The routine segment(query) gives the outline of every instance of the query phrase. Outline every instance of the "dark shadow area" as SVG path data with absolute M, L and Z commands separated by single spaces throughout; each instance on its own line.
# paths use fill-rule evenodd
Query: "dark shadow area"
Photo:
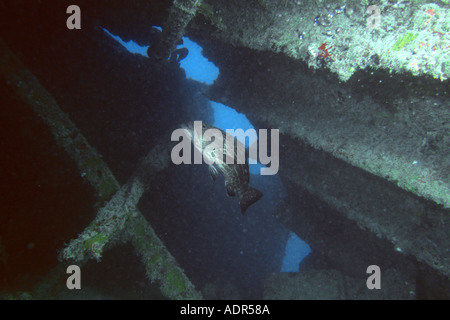
M 149 191 L 140 202 L 140 208 L 165 244 L 183 267 L 196 286 L 201 290 L 205 285 L 216 284 L 221 281 L 230 282 L 239 290 L 238 298 L 247 299 L 262 298 L 261 293 L 263 279 L 268 274 L 280 270 L 288 233 L 276 220 L 273 214 L 274 205 L 278 202 L 281 191 L 261 188 L 265 184 L 252 176 L 251 184 L 261 190 L 266 195 L 250 208 L 243 217 L 236 199 L 227 197 L 222 178 L 217 179 L 213 184 L 206 165 L 188 165 L 173 166 L 159 175 Z
M 0 174 L 2 181 L 0 185 L 0 289 L 8 291 L 27 291 L 51 269 L 58 264 L 57 254 L 64 244 L 77 235 L 95 216 L 93 191 L 89 185 L 83 183 L 78 169 L 75 164 L 60 147 L 56 145 L 50 130 L 28 105 L 19 100 L 6 84 L 2 76 L 0 78 L 0 101 L 1 107 L 0 144 Z

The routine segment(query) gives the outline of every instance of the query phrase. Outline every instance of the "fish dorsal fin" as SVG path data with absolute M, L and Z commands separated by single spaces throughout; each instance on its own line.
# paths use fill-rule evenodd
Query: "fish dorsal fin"
M 219 174 L 218 170 L 217 169 L 217 168 L 212 165 L 210 165 L 209 168 L 209 172 L 211 177 L 213 181 L 214 183 L 216 179 Z

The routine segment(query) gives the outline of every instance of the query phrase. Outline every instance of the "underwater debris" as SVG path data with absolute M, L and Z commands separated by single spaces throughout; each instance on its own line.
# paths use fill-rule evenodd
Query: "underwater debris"
M 383 270 L 383 284 L 391 290 L 368 290 L 365 282 L 353 277 L 342 274 L 342 272 L 334 269 L 305 271 L 297 274 L 272 274 L 265 279 L 264 298 L 271 300 L 315 300 L 319 299 L 342 300 L 363 299 L 390 299 L 411 300 L 415 299 L 416 282 L 394 268 Z
M 202 299 L 201 293 L 197 291 L 192 283 L 186 275 L 181 267 L 177 264 L 175 259 L 168 251 L 162 242 L 148 223 L 146 219 L 141 214 L 130 219 L 126 230 L 126 234 L 133 244 L 145 267 L 146 274 L 151 282 L 159 282 L 163 295 L 171 299 Z
M 98 176 L 105 177 L 110 180 L 104 188 L 99 187 L 103 180 L 94 180 L 93 184 L 97 192 L 104 196 L 112 196 L 108 203 L 99 211 L 95 219 L 91 223 L 77 238 L 70 241 L 58 256 L 58 261 L 71 260 L 81 267 L 90 257 L 100 261 L 105 247 L 141 237 L 145 237 L 150 246 L 140 246 L 134 241 L 136 251 L 142 256 L 153 255 L 155 247 L 160 254 L 160 264 L 146 269 L 147 274 L 152 281 L 160 281 L 162 294 L 171 299 L 201 299 L 202 297 L 178 265 L 176 261 L 139 211 L 136 206 L 144 191 L 145 183 L 150 183 L 151 178 L 156 172 L 165 168 L 169 162 L 169 145 L 163 146 L 157 145 L 145 158 L 141 159 L 140 165 L 128 183 L 115 192 L 113 187 L 119 185 L 115 177 L 106 165 L 98 166 L 101 157 L 94 148 L 89 145 L 86 139 L 82 139 L 82 143 L 73 143 L 75 138 L 78 142 L 83 136 L 79 130 L 61 110 L 53 97 L 40 83 L 36 78 L 9 49 L 7 45 L 0 38 L 0 72 L 6 79 L 9 85 L 23 101 L 29 105 L 37 115 L 41 117 L 50 128 L 57 143 L 76 161 L 82 174 L 88 166 L 94 166 L 98 172 Z M 88 180 L 96 176 L 89 173 L 83 174 Z
M 166 61 L 175 49 L 185 32 L 185 29 L 190 21 L 194 18 L 198 10 L 202 3 L 202 0 L 179 0 L 174 2 L 170 9 L 169 17 L 167 19 L 163 27 L 163 31 L 155 42 L 155 43 L 150 46 L 147 52 L 149 58 L 159 61 Z

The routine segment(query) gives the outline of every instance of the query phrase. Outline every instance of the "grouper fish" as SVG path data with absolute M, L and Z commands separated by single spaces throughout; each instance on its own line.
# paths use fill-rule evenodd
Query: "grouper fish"
M 195 148 L 203 154 L 203 158 L 209 165 L 209 172 L 214 182 L 220 173 L 224 178 L 227 195 L 231 197 L 238 196 L 240 206 L 242 214 L 253 204 L 259 200 L 263 195 L 260 191 L 249 186 L 250 177 L 249 170 L 248 159 L 245 154 L 245 145 L 236 138 L 222 130 L 205 123 L 199 122 L 201 125 L 194 126 L 194 122 L 190 122 L 182 127 L 188 134 Z M 223 145 L 214 145 L 216 139 L 203 139 L 209 135 L 204 133 L 209 129 L 215 129 L 214 132 L 220 132 L 222 136 Z M 234 141 L 234 149 L 229 148 L 228 153 L 226 145 L 227 141 Z M 243 163 L 238 162 L 238 156 L 243 155 L 244 159 Z

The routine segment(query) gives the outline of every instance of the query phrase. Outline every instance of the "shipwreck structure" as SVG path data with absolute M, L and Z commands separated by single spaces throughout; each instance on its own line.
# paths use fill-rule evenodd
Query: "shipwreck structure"
M 450 69 L 450 8 L 447 1 L 387 1 L 207 0 L 143 1 L 75 1 L 81 10 L 81 30 L 66 29 L 68 1 L 25 2 L 0 3 L 0 72 L 5 114 L 21 130 L 14 136 L 8 131 L 11 146 L 23 138 L 44 145 L 42 149 L 61 158 L 48 173 L 50 177 L 67 176 L 67 186 L 86 190 L 86 207 L 71 206 L 63 219 L 59 211 L 41 208 L 51 221 L 74 221 L 48 249 L 55 255 L 39 274 L 49 273 L 31 292 L 32 297 L 49 297 L 64 276 L 65 266 L 95 260 L 101 264 L 105 252 L 126 244 L 128 251 L 136 252 L 145 275 L 156 285 L 154 298 L 201 299 L 202 295 L 139 208 L 139 202 L 144 192 L 154 192 L 161 180 L 160 173 L 170 170 L 171 131 L 187 119 L 206 117 L 202 106 L 206 98 L 234 106 L 260 128 L 280 129 L 280 176 L 288 191 L 288 197 L 278 209 L 278 219 L 309 244 L 313 252 L 302 264 L 297 286 L 284 284 L 297 282 L 280 274 L 271 275 L 265 283 L 264 298 L 450 298 L 450 102 L 448 88 Z M 210 86 L 187 81 L 182 70 L 168 59 L 182 36 L 188 36 L 203 46 L 205 56 L 220 68 L 220 77 Z M 386 286 L 396 289 L 372 296 L 364 291 L 367 265 L 378 264 L 386 273 Z M 130 54 L 106 34 L 103 27 L 124 39 L 150 46 L 147 57 Z M 0 243 L 0 263 L 7 265 L 14 255 L 8 247 L 6 236 Z M 150 26 L 163 26 L 155 42 L 150 43 Z M 23 158 L 24 166 L 36 167 L 30 150 Z M 35 136 L 26 129 L 31 123 L 46 134 Z M 155 204 L 152 214 L 164 215 L 163 202 Z M 7 211 L 27 211 L 19 205 L 4 204 Z M 31 191 L 22 184 L 16 191 L 12 186 L 9 192 L 27 194 Z M 312 290 L 318 283 L 330 289 L 314 295 Z M 71 194 L 66 192 L 53 201 L 69 201 Z M 25 214 L 22 221 L 34 221 Z

